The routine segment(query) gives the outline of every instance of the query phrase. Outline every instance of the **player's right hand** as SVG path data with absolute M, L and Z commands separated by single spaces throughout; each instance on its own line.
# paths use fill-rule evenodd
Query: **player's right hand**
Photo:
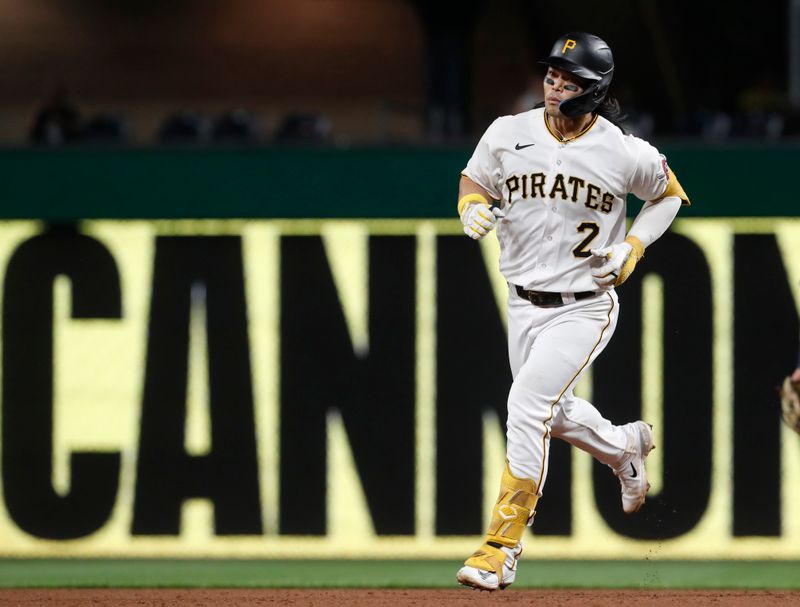
M 467 206 L 463 211 L 461 215 L 461 219 L 465 234 L 476 240 L 480 239 L 487 235 L 495 226 L 498 218 L 505 216 L 498 206 L 490 208 L 482 203 L 475 203 Z
M 630 272 L 623 276 L 622 268 L 624 267 L 630 256 L 632 251 L 632 245 L 626 242 L 623 242 L 603 248 L 590 250 L 592 257 L 590 260 L 591 272 L 594 281 L 601 289 L 609 289 L 613 286 L 620 284 L 627 278 Z

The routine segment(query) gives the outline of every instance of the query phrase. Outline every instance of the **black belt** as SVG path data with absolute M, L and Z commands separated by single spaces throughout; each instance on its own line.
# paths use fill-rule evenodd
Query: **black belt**
M 520 297 L 528 300 L 534 305 L 541 307 L 558 307 L 565 304 L 562 294 L 557 292 L 544 292 L 527 290 L 520 286 L 514 285 L 517 293 Z M 595 296 L 600 292 L 592 291 L 585 292 L 577 292 L 573 294 L 575 301 L 581 300 Z

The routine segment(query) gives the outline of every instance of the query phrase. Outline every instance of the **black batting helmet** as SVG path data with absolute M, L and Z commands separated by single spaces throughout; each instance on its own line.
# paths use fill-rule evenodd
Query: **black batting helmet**
M 547 60 L 539 62 L 575 75 L 591 83 L 583 93 L 560 104 L 559 108 L 564 115 L 571 117 L 593 112 L 606 96 L 613 76 L 614 64 L 611 50 L 607 43 L 600 38 L 591 34 L 580 32 L 572 32 L 560 37 L 554 44 Z

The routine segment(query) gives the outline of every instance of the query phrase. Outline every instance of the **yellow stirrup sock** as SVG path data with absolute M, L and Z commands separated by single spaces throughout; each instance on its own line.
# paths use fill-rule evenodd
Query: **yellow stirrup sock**
M 538 501 L 538 490 L 535 482 L 530 479 L 521 479 L 514 477 L 506 463 L 501 482 L 500 492 L 492 513 L 492 517 L 484 544 L 465 562 L 466 565 L 494 572 L 502 577 L 502 564 L 507 555 L 499 548 L 503 546 L 513 548 L 519 544 L 526 527 L 532 523 L 535 513 L 535 507 Z

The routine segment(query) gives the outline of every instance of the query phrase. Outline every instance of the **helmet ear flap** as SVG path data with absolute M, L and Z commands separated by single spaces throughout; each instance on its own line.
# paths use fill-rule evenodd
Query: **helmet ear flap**
M 599 105 L 605 98 L 608 92 L 608 86 L 598 86 L 593 93 L 592 98 L 593 96 L 593 101 Z
M 592 85 L 585 91 L 579 95 L 562 102 L 559 106 L 560 111 L 567 117 L 574 117 L 592 112 L 600 105 L 607 95 L 609 87 L 601 81 Z

